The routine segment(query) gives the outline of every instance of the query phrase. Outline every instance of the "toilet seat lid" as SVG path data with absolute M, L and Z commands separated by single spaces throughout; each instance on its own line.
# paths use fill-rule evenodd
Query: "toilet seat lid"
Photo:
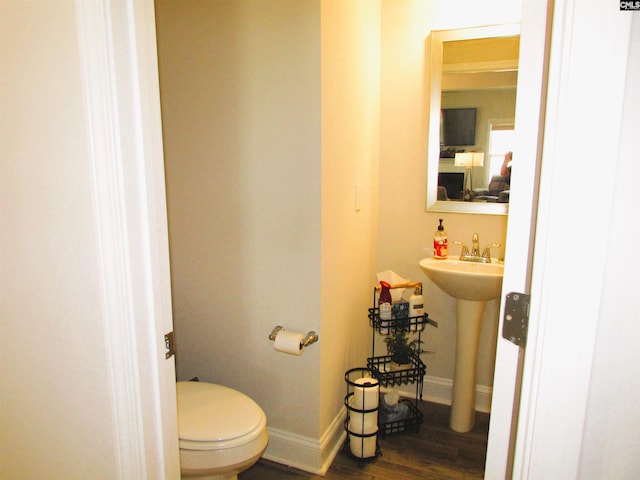
M 250 398 L 244 394 L 231 388 L 220 385 L 203 382 L 177 382 L 178 425 L 179 439 L 193 442 L 235 444 L 234 439 L 247 436 L 253 437 L 266 428 L 266 418 L 262 409 Z

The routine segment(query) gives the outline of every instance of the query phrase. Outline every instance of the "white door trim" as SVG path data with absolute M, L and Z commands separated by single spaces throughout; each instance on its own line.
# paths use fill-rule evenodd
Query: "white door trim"
M 542 121 L 544 114 L 548 41 L 549 32 L 548 23 L 551 0 L 523 0 L 519 69 L 516 104 L 514 162 L 511 181 L 512 189 L 510 200 L 505 256 L 505 267 L 502 294 L 503 300 L 508 292 L 529 293 L 533 247 L 533 234 L 535 227 L 539 172 L 542 143 Z M 522 349 L 502 338 L 504 300 L 501 306 L 491 409 L 491 419 L 485 469 L 485 479 L 503 479 L 509 476 L 512 466 L 522 361 Z
M 100 256 L 103 322 L 105 331 L 113 415 L 116 420 L 114 431 L 118 451 L 119 479 L 179 478 L 178 436 L 175 403 L 175 368 L 173 359 L 164 358 L 164 333 L 172 330 L 167 230 L 153 2 L 90 2 L 76 0 L 78 40 L 83 77 L 87 131 L 93 175 L 92 189 L 96 220 L 95 230 Z

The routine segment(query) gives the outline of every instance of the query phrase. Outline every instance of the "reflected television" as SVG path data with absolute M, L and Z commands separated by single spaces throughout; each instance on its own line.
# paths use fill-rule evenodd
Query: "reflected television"
M 470 146 L 475 145 L 477 108 L 454 108 L 452 109 L 441 109 L 441 117 L 440 142 L 441 146 Z

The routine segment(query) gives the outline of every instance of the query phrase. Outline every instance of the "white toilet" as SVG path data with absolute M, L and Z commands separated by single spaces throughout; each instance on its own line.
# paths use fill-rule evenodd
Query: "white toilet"
M 177 404 L 181 474 L 182 478 L 195 478 L 211 480 L 236 480 L 238 474 L 256 463 L 266 448 L 268 441 L 266 417 L 262 409 L 250 398 L 244 394 L 228 387 L 204 382 L 191 381 L 189 382 L 177 382 Z

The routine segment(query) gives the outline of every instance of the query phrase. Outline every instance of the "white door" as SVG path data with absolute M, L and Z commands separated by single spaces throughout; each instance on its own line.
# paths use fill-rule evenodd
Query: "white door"
M 519 378 L 521 374 L 523 349 L 502 338 L 503 318 L 506 294 L 510 292 L 530 293 L 531 264 L 533 255 L 533 236 L 535 229 L 542 130 L 541 120 L 544 115 L 547 49 L 549 32 L 547 27 L 548 11 L 548 1 L 523 0 L 523 6 L 515 124 L 516 146 L 514 150 L 505 258 L 501 313 L 496 354 L 496 364 L 492 397 L 491 416 L 485 475 L 489 479 L 502 479 L 510 474 L 514 436 L 512 430 L 516 425 L 512 420 L 519 396 Z
M 616 191 L 616 182 L 634 189 L 621 164 L 620 150 L 633 151 L 631 143 L 637 144 L 638 96 L 630 97 L 637 84 L 637 61 L 634 82 L 628 83 L 631 33 L 633 13 L 619 11 L 618 6 L 599 1 L 558 0 L 554 1 L 548 81 L 543 117 L 532 115 L 528 127 L 542 134 L 535 124 L 539 118 L 545 119 L 540 174 L 530 167 L 536 163 L 529 158 L 527 174 L 540 179 L 538 200 L 533 215 L 525 215 L 528 202 L 520 197 L 522 177 L 515 177 L 507 236 L 508 245 L 503 294 L 512 291 L 531 293 L 529 332 L 525 351 L 499 339 L 487 460 L 486 478 L 633 478 L 640 468 L 635 455 L 624 450 L 638 445 L 637 424 L 633 424 L 635 404 L 626 402 L 614 408 L 608 403 L 599 411 L 596 399 L 619 399 L 620 392 L 608 388 L 599 390 L 598 378 L 620 375 L 624 380 L 610 383 L 637 394 L 636 362 L 618 362 L 613 369 L 601 374 L 592 369 L 598 350 L 624 357 L 633 347 L 623 340 L 598 341 L 612 319 L 600 312 L 610 310 L 627 313 L 617 326 L 624 329 L 608 335 L 636 334 L 637 300 L 618 294 L 614 308 L 607 304 L 606 292 L 628 289 L 622 271 L 629 275 L 638 263 L 636 257 L 623 258 L 622 262 L 609 262 L 610 257 L 625 247 L 609 228 L 638 221 L 632 202 L 617 202 L 627 196 Z M 543 6 L 525 1 L 522 38 L 533 16 L 543 25 Z M 539 151 L 538 143 L 531 143 L 518 159 Z M 522 128 L 522 111 L 516 111 L 516 129 Z M 640 23 L 636 18 L 634 34 L 640 35 Z M 584 195 L 592 185 L 598 194 Z M 621 232 L 632 232 L 634 228 L 620 227 Z M 526 224 L 530 218 L 535 225 L 535 231 Z M 624 103 L 634 97 L 636 106 Z M 593 415 L 606 415 L 606 422 Z M 520 375 L 517 365 L 525 363 Z M 527 146 L 523 138 L 518 148 Z M 638 164 L 626 161 L 627 167 Z
M 532 296 L 528 346 L 525 353 L 521 400 L 514 456 L 514 478 L 636 478 L 638 471 L 637 403 L 623 393 L 626 388 L 638 398 L 637 365 L 629 356 L 628 340 L 637 336 L 637 288 L 628 289 L 629 276 L 638 266 L 637 257 L 626 255 L 626 238 L 615 233 L 632 231 L 626 225 L 638 224 L 636 202 L 628 193 L 635 191 L 633 172 L 638 172 L 637 160 L 629 161 L 638 144 L 637 47 L 638 15 L 600 1 L 564 0 L 555 2 L 554 11 L 540 188 L 531 289 Z M 614 354 L 620 359 L 602 374 L 593 367 L 599 351 L 604 359 Z M 632 291 L 608 304 L 609 292 Z M 635 17 L 636 50 L 631 54 L 632 21 Z M 616 338 L 609 346 L 603 338 L 606 334 Z M 606 406 L 597 406 L 600 398 L 605 398 Z M 592 186 L 598 194 L 585 194 Z M 634 454 L 625 453 L 628 444 Z
M 125 478 L 179 478 L 179 465 L 174 357 L 166 355 L 165 335 L 173 330 L 172 319 L 167 220 L 154 7 L 152 0 L 124 2 L 90 2 L 75 0 L 87 124 L 87 134 L 90 138 L 93 185 L 100 249 L 102 253 L 103 287 L 109 325 L 105 330 L 116 422 L 116 436 L 120 438 L 118 462 Z
M 179 479 L 175 393 L 174 359 L 165 359 L 164 334 L 172 329 L 164 185 L 153 6 L 153 0 L 120 2 L 73 0 L 38 2 L 3 0 L 0 4 L 0 198 L 0 320 L 2 324 L 0 374 L 0 472 L 6 478 Z

